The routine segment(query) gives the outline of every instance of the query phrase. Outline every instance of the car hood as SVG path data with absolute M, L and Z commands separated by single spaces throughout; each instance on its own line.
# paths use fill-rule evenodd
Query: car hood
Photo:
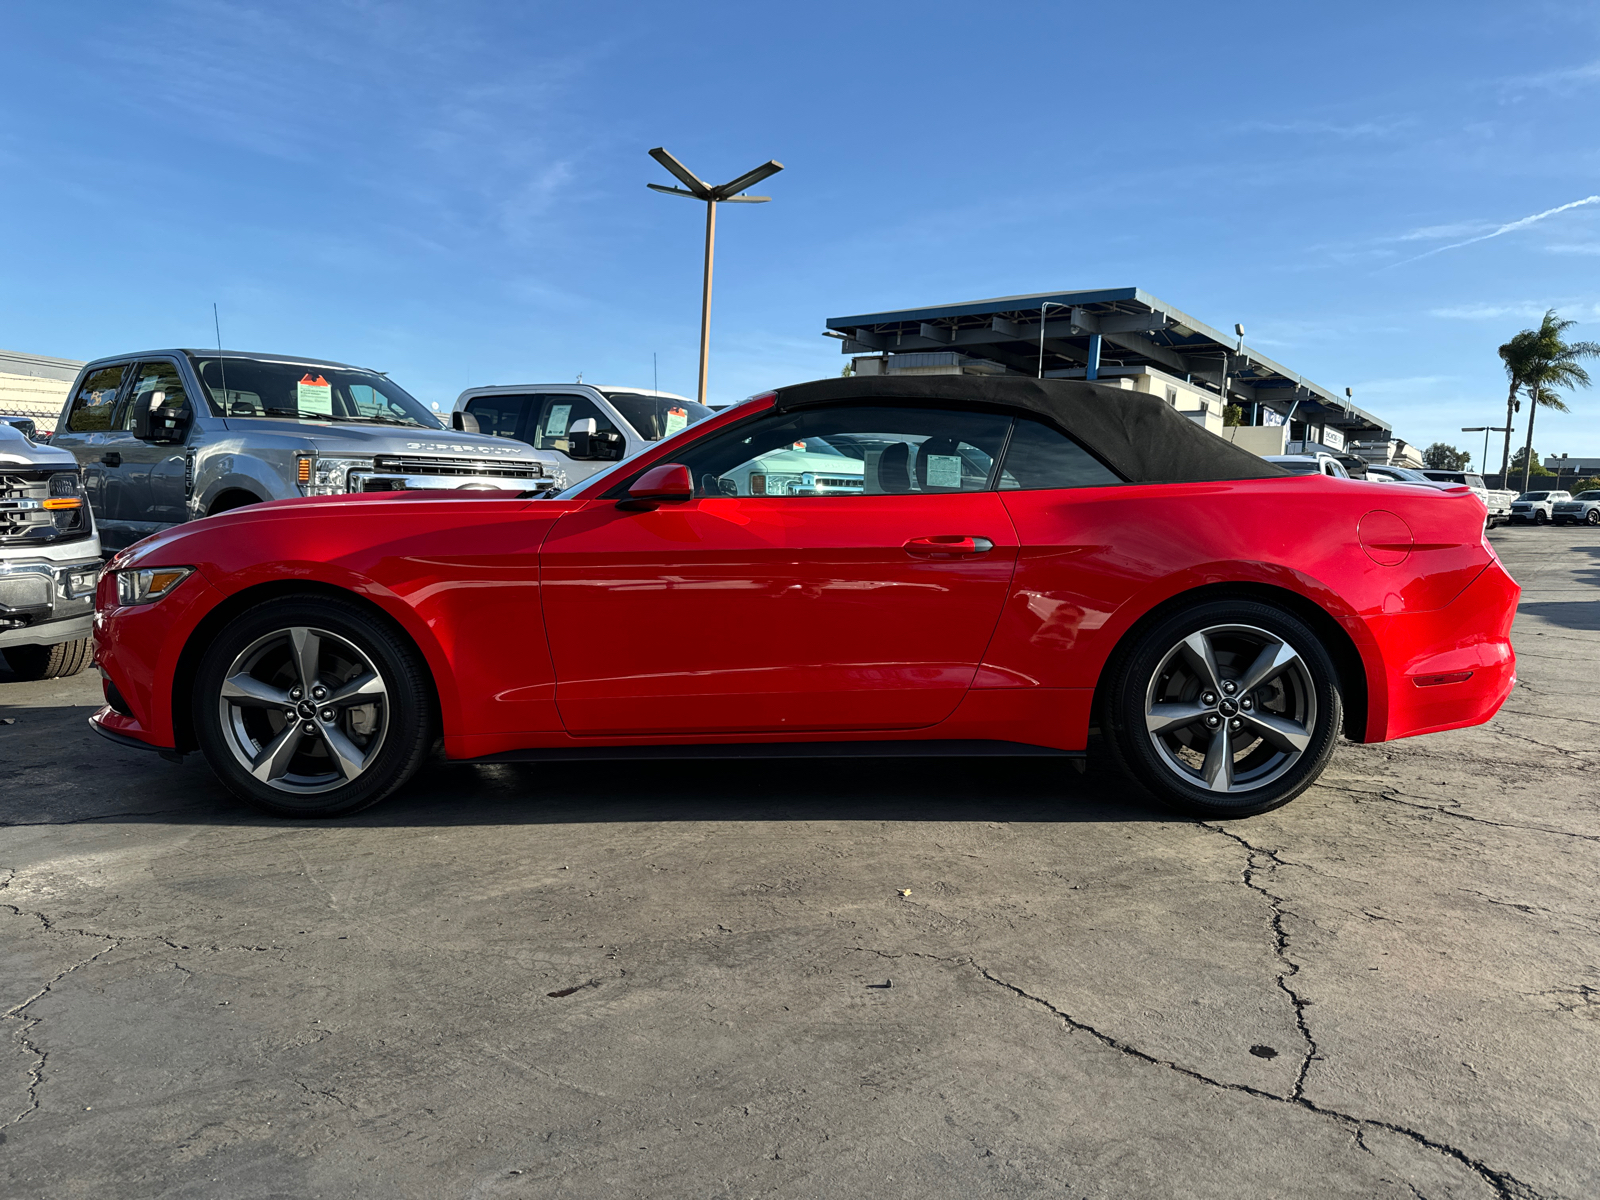
M 522 458 L 544 462 L 546 456 L 536 455 L 529 444 L 488 435 L 464 433 L 446 429 L 434 430 L 396 426 L 333 423 L 305 420 L 261 418 L 230 418 L 225 422 L 229 433 L 248 436 L 253 441 L 265 437 L 280 437 L 325 454 L 393 454 L 466 455 L 497 458 Z
M 74 456 L 65 450 L 36 443 L 24 436 L 21 431 L 6 423 L 0 421 L 0 466 L 23 467 L 49 467 L 72 466 L 76 464 Z

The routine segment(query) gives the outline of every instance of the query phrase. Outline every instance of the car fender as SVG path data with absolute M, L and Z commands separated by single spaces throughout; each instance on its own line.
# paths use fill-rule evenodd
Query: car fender
M 251 455 L 234 451 L 207 452 L 203 449 L 197 453 L 194 466 L 195 480 L 190 504 L 192 517 L 197 518 L 205 515 L 217 497 L 230 490 L 239 490 L 253 493 L 263 500 L 289 499 L 299 496 L 298 488 L 283 478 L 281 472 L 266 462 Z

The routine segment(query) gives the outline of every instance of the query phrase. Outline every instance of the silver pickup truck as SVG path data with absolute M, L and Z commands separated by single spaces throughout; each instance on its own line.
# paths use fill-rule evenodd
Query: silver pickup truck
M 51 444 L 70 453 L 82 467 L 84 487 L 107 548 L 119 549 L 171 525 L 267 500 L 379 490 L 434 489 L 496 489 L 535 494 L 567 485 L 555 456 L 541 453 L 523 442 L 447 429 L 436 416 L 382 373 L 334 362 L 277 355 L 176 349 L 117 355 L 85 364 L 69 394 Z
M 0 653 L 15 677 L 32 680 L 74 675 L 89 664 L 94 591 L 101 562 L 101 549 L 76 462 L 69 453 L 38 443 L 10 422 L 0 421 Z

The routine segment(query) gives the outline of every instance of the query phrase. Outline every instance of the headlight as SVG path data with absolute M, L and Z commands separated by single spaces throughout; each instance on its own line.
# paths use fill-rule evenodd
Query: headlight
M 54 524 L 58 532 L 69 533 L 87 529 L 87 519 L 88 509 L 77 471 L 64 471 L 53 474 L 49 481 L 49 497 L 43 503 L 43 508 L 52 512 Z
M 127 570 L 116 572 L 118 599 L 119 604 L 125 606 L 149 603 L 159 599 L 171 591 L 193 572 L 194 568 L 185 566 Z
M 329 456 L 313 454 L 297 455 L 297 481 L 304 495 L 310 496 L 343 494 L 349 491 L 348 473 L 353 469 L 373 470 L 374 461 L 372 457 Z

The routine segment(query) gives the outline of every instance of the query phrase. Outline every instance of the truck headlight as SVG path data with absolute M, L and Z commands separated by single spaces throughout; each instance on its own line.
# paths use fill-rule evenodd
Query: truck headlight
M 297 455 L 297 481 L 303 494 L 309 496 L 344 494 L 349 491 L 349 473 L 353 470 L 373 470 L 374 458 L 312 454 Z
M 193 572 L 194 568 L 185 566 L 126 570 L 116 572 L 118 601 L 121 606 L 126 606 L 150 603 L 166 595 Z

